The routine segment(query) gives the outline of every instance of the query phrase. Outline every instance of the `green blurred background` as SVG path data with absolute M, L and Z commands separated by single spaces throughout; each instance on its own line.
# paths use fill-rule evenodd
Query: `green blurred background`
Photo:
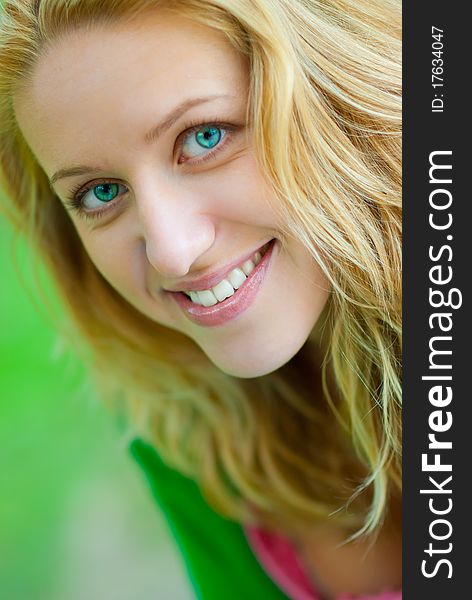
M 191 596 L 181 564 L 162 518 L 153 502 L 141 473 L 128 454 L 125 434 L 116 417 L 99 404 L 86 382 L 83 369 L 75 356 L 61 351 L 52 318 L 42 309 L 32 281 L 32 265 L 24 244 L 17 241 L 10 227 L 0 216 L 0 599 L 6 600 L 189 600 Z

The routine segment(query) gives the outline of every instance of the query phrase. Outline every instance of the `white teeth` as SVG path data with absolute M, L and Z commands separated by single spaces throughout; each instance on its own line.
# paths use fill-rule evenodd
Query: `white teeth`
M 245 275 L 249 276 L 249 275 L 255 267 L 254 262 L 253 264 L 252 260 L 247 260 L 246 263 L 245 261 L 241 267 L 241 268 Z
M 197 304 L 202 305 L 202 303 L 199 298 L 197 292 L 191 292 L 193 291 L 187 293 L 192 301 L 193 302 Z
M 228 274 L 227 279 L 222 280 L 210 290 L 194 291 L 189 291 L 185 292 L 195 304 L 201 305 L 209 307 L 230 297 L 234 294 L 236 290 L 240 288 L 246 279 L 258 264 L 261 260 L 263 255 L 259 251 L 254 254 L 251 260 L 247 260 L 239 267 L 234 269 Z M 266 245 L 263 250 L 266 250 L 268 245 Z
M 235 290 L 239 288 L 246 279 L 246 275 L 244 273 L 240 268 L 237 268 L 232 271 L 231 272 L 228 277 L 229 281 Z
M 235 291 L 233 287 L 230 282 L 224 279 L 211 289 L 218 300 L 218 301 L 222 301 L 227 298 L 233 295 Z
M 212 306 L 217 303 L 217 299 L 211 290 L 203 290 L 205 291 L 201 291 L 197 292 L 201 304 L 206 307 Z

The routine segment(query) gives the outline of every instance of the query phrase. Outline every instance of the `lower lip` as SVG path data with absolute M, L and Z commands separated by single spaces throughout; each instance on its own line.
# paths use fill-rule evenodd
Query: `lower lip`
M 260 262 L 256 266 L 241 286 L 233 295 L 222 302 L 209 307 L 205 307 L 194 303 L 189 299 L 187 295 L 181 292 L 169 292 L 188 318 L 199 325 L 210 327 L 223 325 L 237 317 L 248 309 L 254 301 L 261 287 L 266 274 L 268 270 L 276 240 L 273 240 Z

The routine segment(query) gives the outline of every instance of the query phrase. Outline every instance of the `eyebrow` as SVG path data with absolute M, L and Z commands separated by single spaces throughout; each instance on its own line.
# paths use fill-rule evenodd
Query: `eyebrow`
M 233 96 L 226 94 L 216 94 L 210 96 L 191 98 L 184 101 L 172 110 L 155 126 L 144 136 L 145 143 L 150 144 L 156 140 L 176 123 L 180 117 L 194 107 L 208 102 L 218 98 L 233 98 Z M 78 165 L 79 166 L 61 168 L 50 177 L 50 185 L 54 185 L 58 180 L 71 177 L 92 173 L 99 173 L 102 169 L 96 166 Z

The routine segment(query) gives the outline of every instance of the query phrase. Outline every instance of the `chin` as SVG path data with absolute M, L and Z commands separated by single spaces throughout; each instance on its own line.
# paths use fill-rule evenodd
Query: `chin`
M 272 364 L 253 364 L 245 363 L 240 361 L 238 364 L 234 363 L 224 363 L 214 360 L 211 361 L 223 372 L 234 377 L 247 379 L 260 377 L 268 374 L 276 370 L 284 364 L 284 362 L 279 362 Z
M 291 338 L 290 343 L 282 337 L 278 340 L 272 343 L 256 344 L 252 345 L 248 348 L 202 348 L 205 353 L 215 366 L 225 373 L 234 377 L 241 378 L 254 378 L 263 376 L 275 371 L 290 361 L 301 348 L 308 338 L 309 332 L 307 335 L 301 337 L 296 341 Z

